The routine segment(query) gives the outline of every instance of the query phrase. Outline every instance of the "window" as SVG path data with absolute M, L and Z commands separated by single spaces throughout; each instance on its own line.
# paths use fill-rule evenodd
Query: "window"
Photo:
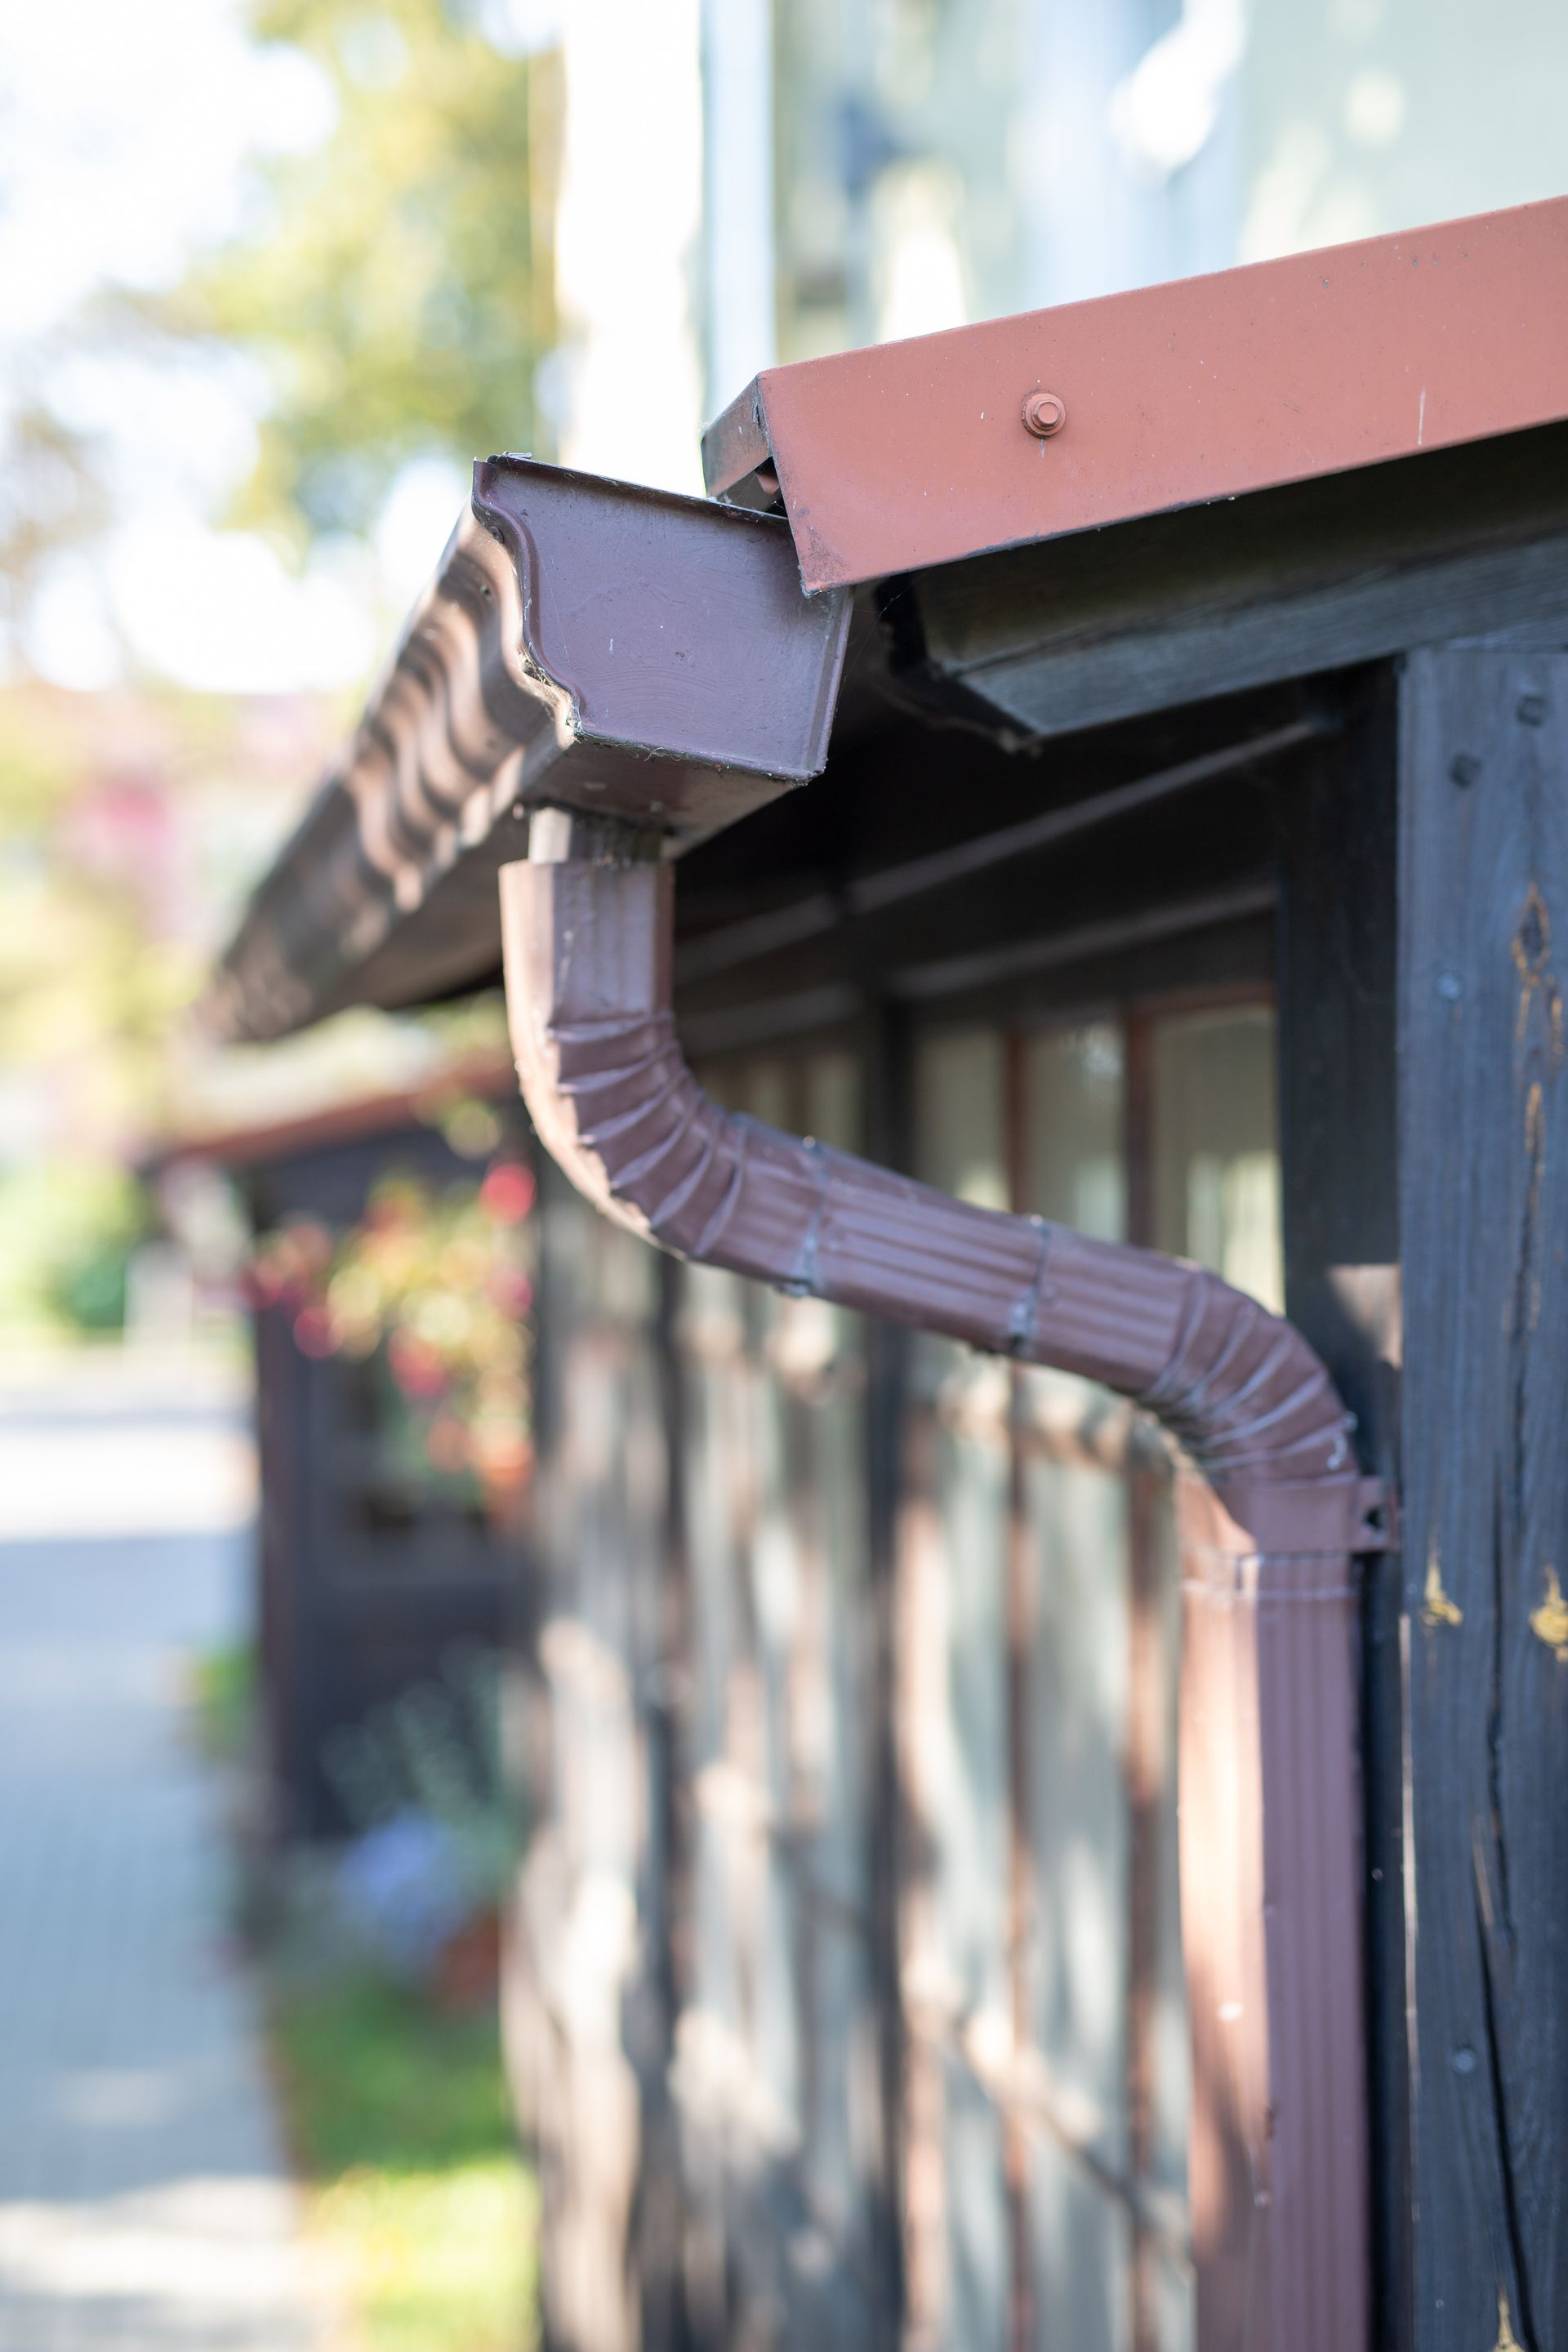
M 874 1970 L 872 1862 L 875 1752 L 866 1477 L 866 1352 L 861 1319 L 814 1298 L 788 1298 L 711 1267 L 684 1268 L 676 1337 L 684 1433 L 684 1516 L 693 1633 L 686 1751 L 693 1837 L 689 1988 L 677 2035 L 676 2088 L 692 2140 L 724 2174 L 742 2295 L 790 2312 L 790 2340 L 855 2343 L 871 2333 L 873 2306 L 854 2302 L 868 2291 L 882 2131 Z M 847 1054 L 825 1052 L 790 1061 L 761 1061 L 707 1074 L 709 1090 L 728 1107 L 847 1150 L 860 1146 L 859 1064 Z M 768 2275 L 784 2213 L 784 2279 Z
M 900 2258 L 910 2338 L 946 2352 L 1071 2345 L 1076 2352 L 1190 2352 L 1192 2319 L 1184 2203 L 1188 2086 L 1175 1826 L 1177 1606 L 1166 1451 L 1152 1423 L 1091 1383 L 973 1353 L 649 1252 L 550 1181 L 543 1255 L 554 1336 L 540 1393 L 549 1567 L 539 1598 L 542 1714 L 528 1908 L 550 1985 L 564 1920 L 602 1919 L 618 1971 L 581 2052 L 555 2011 L 560 2071 L 529 2097 L 547 2146 L 579 2095 L 600 2130 L 604 2017 L 622 2019 L 617 2098 L 644 2084 L 639 2212 L 653 2214 L 679 2179 L 682 2288 L 703 2336 L 844 2349 L 879 2336 Z M 1279 1280 L 1270 1013 L 1245 1002 L 1153 1008 L 1059 1026 L 932 1028 L 913 1048 L 917 1172 L 973 1200 L 1202 1253 L 1261 1288 Z M 863 1148 L 858 1058 L 811 1051 L 727 1064 L 705 1081 L 726 1106 L 849 1149 Z M 630 2163 L 607 2203 L 599 2175 L 546 2172 L 612 2261 L 633 2211 Z
M 1167 1457 L 1160 1436 L 1130 1406 L 1088 1382 L 921 1339 L 916 1349 L 901 1583 L 905 1796 L 913 1822 L 904 1953 L 916 2054 L 910 2154 L 931 2188 L 911 2282 L 936 2341 L 1004 2350 L 1022 2305 L 1029 2336 L 1089 2352 L 1174 2352 L 1191 2343 L 1190 2276 L 1184 2251 L 1187 2069 L 1176 1851 L 1175 1738 L 1179 1629 Z M 1257 1002 L 1163 1010 L 1041 1030 L 946 1029 L 923 1041 L 916 1064 L 918 1173 L 967 1198 L 1194 1256 L 1278 1307 L 1281 1285 L 1271 1011 Z

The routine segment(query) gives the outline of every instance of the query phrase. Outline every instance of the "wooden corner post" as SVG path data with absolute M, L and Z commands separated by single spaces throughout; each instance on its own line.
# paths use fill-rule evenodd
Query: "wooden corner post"
M 1547 640 L 1427 649 L 1409 656 L 1402 685 L 1400 1045 L 1405 1297 L 1404 1423 L 1408 1697 L 1415 2341 L 1421 2352 L 1546 2352 L 1568 2340 L 1568 1099 L 1563 997 L 1568 933 L 1568 655 Z

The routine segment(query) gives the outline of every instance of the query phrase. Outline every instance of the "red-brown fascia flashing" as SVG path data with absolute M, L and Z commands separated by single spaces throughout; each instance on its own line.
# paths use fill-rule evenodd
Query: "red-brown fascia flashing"
M 713 496 L 781 497 L 808 592 L 922 569 L 984 551 L 1396 459 L 1568 417 L 1568 197 L 767 370 L 733 402 L 704 436 L 704 470 Z M 1056 395 L 1066 419 L 1044 437 L 1026 421 L 1026 404 L 1042 392 Z
M 1186 1481 L 1182 1513 L 1187 1628 L 1182 1724 L 1183 1916 L 1195 2066 L 1190 2177 L 1202 2352 L 1363 2352 L 1368 2326 L 1364 2085 L 1361 2019 L 1355 1718 L 1351 1672 L 1352 1555 L 1377 1546 L 1343 1409 L 1320 1360 L 1296 1330 L 1211 1274 L 1181 1261 L 968 1204 L 859 1159 L 723 1110 L 705 1097 L 681 1055 L 671 1010 L 673 868 L 638 855 L 628 835 L 555 811 L 534 818 L 528 859 L 500 871 L 506 993 L 521 1088 L 540 1137 L 573 1181 L 605 1214 L 682 1256 L 1013 1357 L 1087 1375 L 1138 1400 L 1179 1440 L 1202 1477 Z

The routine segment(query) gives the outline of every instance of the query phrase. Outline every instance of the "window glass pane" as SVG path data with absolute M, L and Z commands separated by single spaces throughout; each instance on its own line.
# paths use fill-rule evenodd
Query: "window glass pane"
M 727 1061 L 721 1063 L 700 1063 L 694 1065 L 694 1073 L 702 1090 L 714 1103 L 726 1109 L 739 1108 L 743 1082 L 743 1066 Z
M 910 1735 L 908 1789 L 913 1838 L 922 1856 L 918 1899 L 911 1902 L 904 1969 L 921 1987 L 921 2064 L 939 2105 L 932 2153 L 940 2152 L 944 2352 L 1003 2352 L 1006 2336 L 1007 2236 L 1001 2112 L 957 2047 L 962 2028 L 1005 2037 L 1011 2001 L 1007 1910 L 1009 1818 L 1005 1626 L 1009 1373 L 1005 1364 L 940 1339 L 919 1338 L 911 1351 L 913 1443 L 910 1460 L 909 1534 L 900 1565 L 901 1714 Z M 1006 1207 L 1003 1037 L 994 1030 L 942 1031 L 921 1042 L 915 1060 L 917 1173 L 926 1181 L 989 1208 Z
M 1020 1381 L 1018 1429 L 1023 1455 L 1020 1492 L 1030 1573 L 1026 1804 L 1032 1884 L 1026 1952 L 1027 2031 L 1099 2163 L 1126 2172 L 1129 1819 L 1124 1776 L 1129 1647 L 1129 1522 L 1122 1463 L 1129 1409 L 1103 1389 L 1067 1374 L 1034 1368 Z M 1121 1239 L 1126 1225 L 1123 1051 L 1120 1026 L 1099 1022 L 1038 1034 L 1026 1045 L 1021 1175 L 1026 1210 L 1101 1238 Z M 1068 2341 L 1089 2352 L 1110 2352 L 1127 2337 L 1131 2270 L 1129 2218 L 1082 2162 L 1043 2137 L 1029 2150 L 1034 2286 L 1042 2342 Z
M 735 1107 L 765 1124 L 787 1130 L 791 1128 L 791 1073 L 788 1066 L 776 1060 L 750 1064 Z
M 722 1108 L 745 1114 L 778 1127 L 789 1129 L 790 1072 L 787 1065 L 778 1061 L 730 1060 L 700 1067 L 696 1074 L 705 1093 Z
M 678 2029 L 677 2095 L 694 2137 L 725 2131 L 703 2157 L 713 2220 L 794 2196 L 798 2177 L 811 2181 L 816 2271 L 786 2273 L 779 2327 L 793 2340 L 818 2340 L 810 2308 L 817 2277 L 853 2282 L 868 2274 L 879 2171 L 876 1997 L 871 1943 L 873 1652 L 865 1495 L 863 1328 L 858 1318 L 812 1298 L 791 1299 L 710 1266 L 684 1266 L 677 1332 L 684 1403 L 686 1543 L 693 1584 L 691 1688 L 683 1717 L 694 1868 L 690 1997 Z M 853 1143 L 858 1124 L 859 1071 L 848 1055 L 728 1064 L 725 1099 L 754 1116 Z M 759 2307 L 781 2293 L 763 2231 L 741 2228 L 731 2242 L 739 2302 Z
M 805 1066 L 805 1106 L 806 1130 L 815 1139 L 840 1150 L 862 1150 L 863 1113 L 859 1060 L 848 1052 L 828 1052 L 814 1055 Z
M 918 1052 L 916 1074 L 916 1171 L 927 1182 L 983 1206 L 1002 1210 L 1008 1207 L 1004 1133 L 1004 1040 L 995 1030 L 975 1028 L 942 1032 L 923 1041 Z
M 1123 1155 L 1123 1053 L 1120 1029 L 1110 1022 L 1050 1032 L 1031 1040 L 1026 1049 L 1024 1210 L 1104 1239 L 1121 1239 L 1125 1232 L 1126 1202 Z
M 1156 1024 L 1153 1041 L 1155 1246 L 1199 1261 L 1278 1312 L 1283 1306 L 1273 1012 L 1254 1006 L 1171 1017 Z

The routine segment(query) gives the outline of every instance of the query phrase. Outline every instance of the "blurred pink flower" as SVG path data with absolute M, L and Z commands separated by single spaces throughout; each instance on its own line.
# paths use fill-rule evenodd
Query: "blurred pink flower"
M 404 1328 L 394 1329 L 387 1343 L 389 1366 L 395 1382 L 406 1396 L 426 1398 L 440 1394 L 447 1384 L 447 1374 L 439 1354 L 426 1342 Z
M 340 1334 L 336 1324 L 329 1310 L 319 1303 L 312 1302 L 300 1309 L 294 1321 L 293 1329 L 296 1343 L 303 1353 L 312 1358 L 324 1359 L 335 1353 L 340 1344 Z
M 501 1162 L 491 1168 L 479 1187 L 479 1199 L 486 1212 L 498 1222 L 508 1224 L 521 1222 L 529 1213 L 534 1202 L 536 1186 L 531 1171 L 515 1162 Z

